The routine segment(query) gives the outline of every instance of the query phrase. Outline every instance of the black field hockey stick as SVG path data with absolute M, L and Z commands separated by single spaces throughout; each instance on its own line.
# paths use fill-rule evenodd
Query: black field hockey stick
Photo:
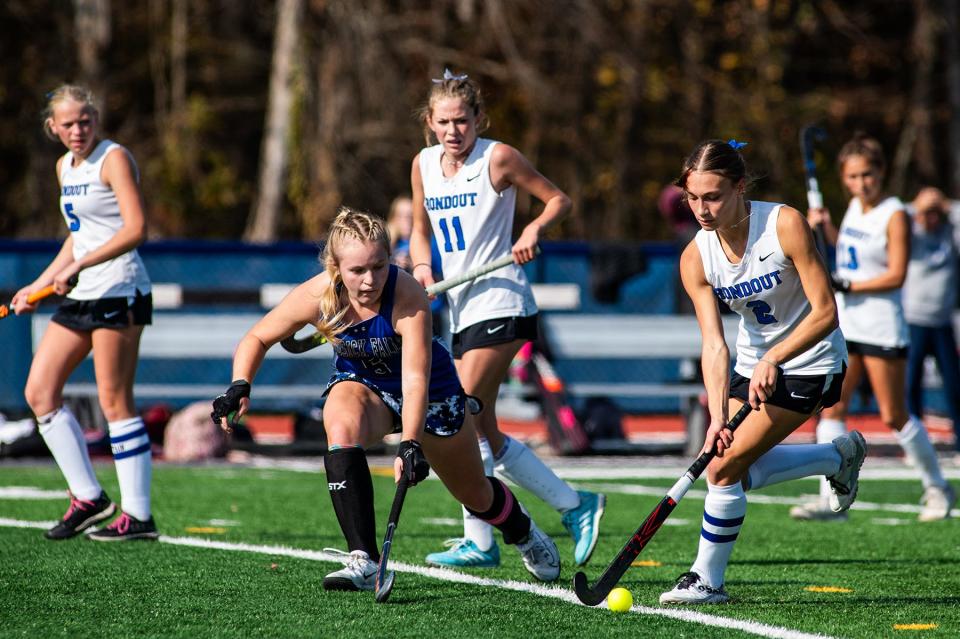
M 504 267 L 514 262 L 513 254 L 505 254 L 499 258 L 471 269 L 460 274 L 443 280 L 426 288 L 428 295 L 437 295 L 465 283 Z M 283 348 L 289 352 L 297 354 L 302 353 L 317 347 L 326 342 L 326 338 L 321 333 L 315 333 L 307 337 L 298 339 L 294 336 L 290 336 L 279 342 Z M 537 253 L 540 251 L 538 246 Z
M 816 176 L 815 143 L 826 138 L 826 131 L 814 125 L 807 125 L 802 128 L 800 134 L 800 140 L 803 156 L 807 190 L 807 200 L 809 208 L 823 208 L 823 199 Z M 821 224 L 817 224 L 813 229 L 816 247 L 821 256 L 826 260 L 827 253 L 825 233 Z
M 716 442 L 710 451 L 702 453 L 675 484 L 639 527 L 604 571 L 595 584 L 591 587 L 584 572 L 576 572 L 573 582 L 575 594 L 582 603 L 594 607 L 603 601 L 630 567 L 632 563 L 656 533 L 686 493 L 716 454 Z M 750 404 L 745 404 L 729 421 L 726 428 L 732 432 L 738 427 L 752 410 Z
M 394 571 L 388 571 L 388 560 L 392 545 L 393 536 L 398 524 L 401 511 L 409 483 L 404 473 L 399 482 L 389 516 L 387 527 L 382 547 L 375 584 L 375 602 L 380 603 L 386 602 L 392 591 L 395 575 Z

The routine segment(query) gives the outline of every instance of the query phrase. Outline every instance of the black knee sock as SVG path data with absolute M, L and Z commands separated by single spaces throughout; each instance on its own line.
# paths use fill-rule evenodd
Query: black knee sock
M 348 550 L 361 550 L 366 552 L 372 560 L 379 561 L 379 551 L 376 541 L 374 506 L 374 495 L 371 477 L 364 451 L 360 448 L 351 447 L 336 449 L 328 452 L 323 458 L 328 482 L 328 487 L 338 521 L 348 545 Z
M 470 513 L 495 527 L 501 531 L 506 544 L 515 544 L 527 537 L 531 526 L 531 520 L 522 510 L 520 504 L 508 487 L 498 480 L 492 477 L 487 477 L 493 490 L 494 498 L 490 508 L 484 512 L 479 512 L 467 509 Z

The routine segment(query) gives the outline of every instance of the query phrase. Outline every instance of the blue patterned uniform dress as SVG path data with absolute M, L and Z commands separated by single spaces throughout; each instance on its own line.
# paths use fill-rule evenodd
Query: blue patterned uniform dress
M 336 371 L 329 380 L 324 395 L 336 384 L 345 381 L 359 382 L 374 391 L 395 414 L 394 433 L 401 430 L 400 416 L 402 412 L 402 341 L 392 325 L 392 318 L 398 267 L 390 264 L 388 278 L 382 294 L 378 315 L 353 325 L 337 335 L 341 341 L 334 346 Z M 464 421 L 466 398 L 455 369 L 451 354 L 438 338 L 434 337 L 432 343 L 432 363 L 429 384 L 425 431 L 438 436 L 451 436 L 459 431 Z

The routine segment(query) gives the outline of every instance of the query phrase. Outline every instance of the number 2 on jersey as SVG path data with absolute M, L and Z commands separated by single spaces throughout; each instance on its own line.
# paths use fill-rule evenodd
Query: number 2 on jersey
M 751 309 L 754 313 L 759 324 L 765 325 L 779 322 L 771 313 L 771 308 L 768 303 L 761 300 L 755 300 L 747 303 L 746 307 Z
M 465 241 L 459 216 L 454 216 L 449 220 L 456 236 L 456 248 L 459 252 L 465 249 Z M 446 218 L 439 219 L 439 226 L 443 234 L 444 243 L 443 250 L 448 253 L 453 252 L 454 248 L 451 239 L 450 231 Z
M 64 208 L 65 214 L 69 220 L 69 229 L 71 232 L 78 231 L 80 227 L 80 218 L 73 212 L 73 208 L 74 208 L 72 203 L 65 203 Z

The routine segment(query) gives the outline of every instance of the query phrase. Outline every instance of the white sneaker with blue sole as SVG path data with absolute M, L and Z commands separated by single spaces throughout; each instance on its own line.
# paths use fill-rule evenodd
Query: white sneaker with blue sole
M 500 563 L 500 551 L 496 542 L 487 550 L 482 550 L 471 540 L 464 538 L 454 538 L 443 542 L 450 550 L 428 554 L 425 562 L 436 566 L 461 568 L 468 567 L 498 567 Z
M 577 491 L 580 498 L 580 504 L 576 507 L 566 511 L 562 515 L 562 522 L 574 541 L 575 545 L 575 562 L 577 566 L 584 565 L 589 559 L 596 545 L 599 534 L 599 523 L 604 513 L 605 505 L 605 495 L 586 491 Z

